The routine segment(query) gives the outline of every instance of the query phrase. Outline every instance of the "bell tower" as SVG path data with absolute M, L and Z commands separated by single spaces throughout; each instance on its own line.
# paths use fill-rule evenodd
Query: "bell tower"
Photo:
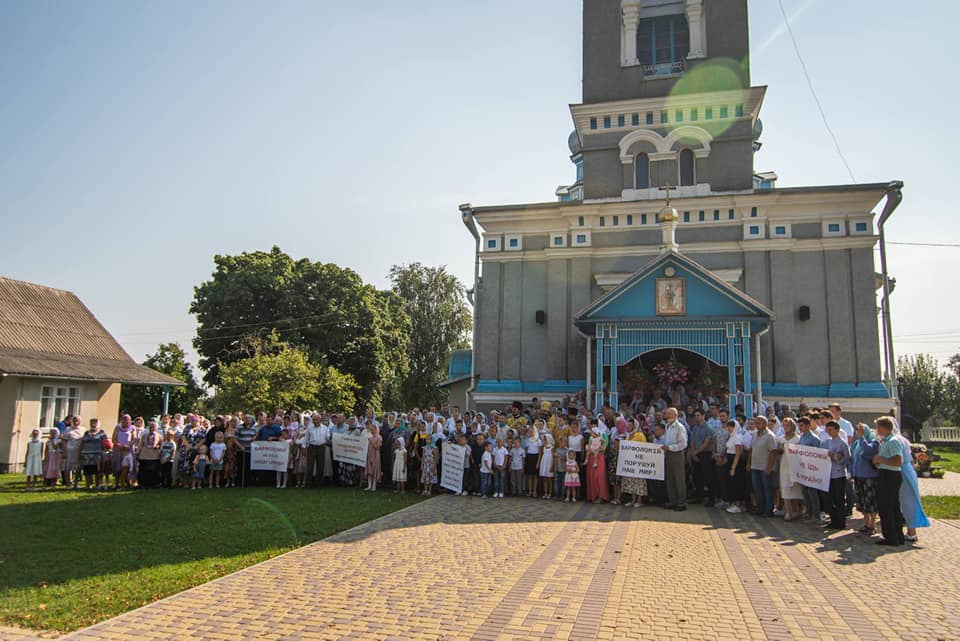
M 713 193 L 753 189 L 753 156 L 759 131 L 758 116 L 765 88 L 750 88 L 747 0 L 585 0 L 583 23 L 583 103 L 571 107 L 580 144 L 584 200 L 620 197 L 625 200 L 661 199 L 664 184 L 676 185 L 675 197 L 704 196 Z

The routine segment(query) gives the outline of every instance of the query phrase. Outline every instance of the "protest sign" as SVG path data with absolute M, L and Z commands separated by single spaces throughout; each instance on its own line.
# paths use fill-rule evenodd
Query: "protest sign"
M 465 447 L 444 442 L 442 450 L 442 465 L 440 483 L 441 487 L 452 491 L 459 494 L 463 489 L 462 485 L 464 466 Z
M 336 433 L 332 434 L 332 456 L 335 461 L 342 463 L 350 464 L 366 468 L 367 449 L 369 444 L 369 440 L 365 430 L 356 430 L 352 432 Z
M 621 441 L 617 466 L 617 474 L 622 476 L 654 480 L 665 480 L 665 457 L 660 445 L 634 441 Z
M 788 463 L 795 483 L 823 491 L 828 491 L 830 485 L 831 463 L 827 450 L 815 447 L 792 444 L 786 444 L 786 455 L 789 459 Z
M 250 468 L 253 470 L 274 471 L 283 472 L 287 471 L 289 453 L 290 449 L 289 441 L 256 441 L 251 444 Z

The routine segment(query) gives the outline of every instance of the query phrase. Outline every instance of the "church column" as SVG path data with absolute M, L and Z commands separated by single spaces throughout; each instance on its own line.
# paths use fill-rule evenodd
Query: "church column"
M 753 418 L 753 395 L 751 375 L 750 323 L 743 322 L 741 325 L 743 361 L 744 397 L 744 408 L 747 419 Z
M 731 418 L 735 417 L 736 395 L 737 390 L 736 371 L 737 357 L 735 342 L 735 336 L 736 332 L 734 323 L 725 323 L 725 329 L 727 344 L 728 384 L 728 411 Z
M 705 29 L 702 0 L 687 0 L 686 5 L 686 14 L 688 23 L 690 42 L 690 48 L 687 58 L 690 59 L 706 58 Z
M 596 341 L 596 373 L 595 394 L 594 411 L 596 412 L 603 404 L 603 366 L 604 326 L 598 323 L 596 331 L 597 336 Z
M 609 326 L 610 334 L 610 351 L 611 355 L 610 362 L 610 405 L 616 410 L 618 407 L 618 381 L 617 377 L 618 359 L 618 329 L 616 325 Z
M 622 65 L 633 65 L 637 64 L 637 32 L 639 20 L 639 6 L 636 4 L 625 4 L 623 8 L 622 23 L 622 35 L 621 39 L 622 45 Z

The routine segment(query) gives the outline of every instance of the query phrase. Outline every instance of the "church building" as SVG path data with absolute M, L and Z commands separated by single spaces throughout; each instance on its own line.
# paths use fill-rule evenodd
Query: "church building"
M 569 106 L 575 130 L 568 139 L 577 182 L 557 189 L 557 201 L 526 204 L 460 207 L 461 217 L 476 241 L 474 350 L 469 395 L 471 406 L 483 410 L 534 397 L 552 399 L 585 391 L 591 407 L 607 401 L 615 407 L 641 385 L 672 369 L 713 388 L 731 390 L 748 412 L 758 398 L 821 406 L 836 400 L 851 414 L 888 412 L 892 406 L 881 347 L 878 307 L 882 281 L 874 257 L 879 238 L 878 209 L 888 216 L 900 201 L 900 182 L 782 188 L 773 172 L 758 172 L 753 163 L 762 131 L 760 113 L 767 87 L 751 85 L 747 0 L 583 0 L 583 102 Z

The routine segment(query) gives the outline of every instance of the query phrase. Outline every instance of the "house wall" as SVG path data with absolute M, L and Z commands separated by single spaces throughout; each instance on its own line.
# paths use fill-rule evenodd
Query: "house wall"
M 0 471 L 21 471 L 27 442 L 33 429 L 39 426 L 41 410 L 42 386 L 79 387 L 80 413 L 86 427 L 90 418 L 99 418 L 104 429 L 110 432 L 118 417 L 121 385 L 117 383 L 101 383 L 85 381 L 49 381 L 41 379 L 25 379 L 17 377 L 6 377 L 0 380 Z

